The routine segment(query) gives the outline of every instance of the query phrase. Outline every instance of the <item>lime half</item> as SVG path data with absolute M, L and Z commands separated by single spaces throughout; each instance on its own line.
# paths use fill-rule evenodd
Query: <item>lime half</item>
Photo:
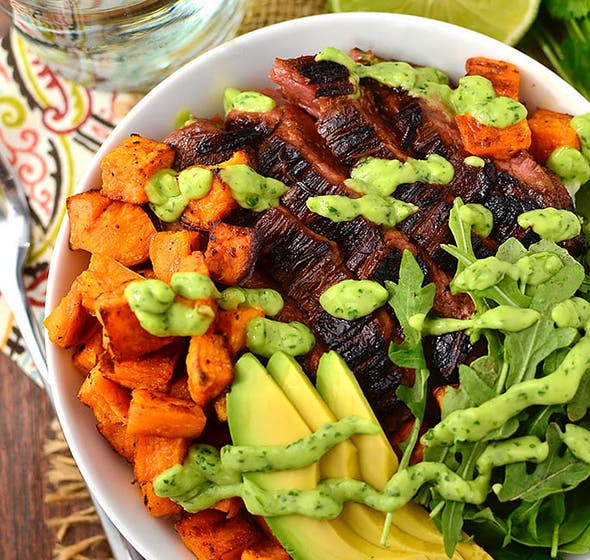
M 532 24 L 538 12 L 540 0 L 329 0 L 330 9 L 335 12 L 352 11 L 371 11 L 400 13 L 421 16 L 444 21 L 480 32 L 508 44 L 512 45 L 518 42 Z

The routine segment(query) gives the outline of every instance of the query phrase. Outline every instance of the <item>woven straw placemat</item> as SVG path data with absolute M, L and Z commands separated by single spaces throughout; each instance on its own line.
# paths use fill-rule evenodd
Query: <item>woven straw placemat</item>
M 56 540 L 53 556 L 53 560 L 90 560 L 111 558 L 111 553 L 100 525 L 85 484 L 71 456 L 56 419 L 50 425 L 45 446 L 45 454 L 47 458 L 47 468 L 45 502 L 47 523 L 54 531 Z M 239 30 L 240 34 L 286 20 L 327 12 L 327 0 L 246 0 L 245 17 Z

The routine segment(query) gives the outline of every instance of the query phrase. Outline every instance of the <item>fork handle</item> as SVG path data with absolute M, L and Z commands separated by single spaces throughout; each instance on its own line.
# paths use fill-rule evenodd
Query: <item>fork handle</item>
M 51 401 L 52 399 L 49 381 L 46 354 L 44 341 L 40 326 L 32 311 L 27 298 L 26 291 L 22 277 L 19 275 L 13 289 L 5 288 L 3 292 L 3 296 L 11 310 L 25 344 L 40 375 L 41 382 Z

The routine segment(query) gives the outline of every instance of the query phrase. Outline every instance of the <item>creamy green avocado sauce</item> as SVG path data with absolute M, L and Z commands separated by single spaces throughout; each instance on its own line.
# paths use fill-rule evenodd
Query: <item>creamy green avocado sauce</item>
M 210 281 L 206 276 L 190 273 L 184 273 L 192 275 L 196 287 L 187 286 L 186 277 L 178 279 L 174 289 L 163 281 L 152 279 L 131 282 L 125 289 L 124 294 L 131 308 L 143 329 L 157 336 L 190 336 L 204 334 L 207 330 L 215 317 L 213 309 L 207 305 L 198 305 L 190 307 L 175 300 L 176 293 L 194 294 L 197 290 L 201 293 L 207 283 L 204 279 Z
M 400 470 L 391 477 L 383 491 L 379 491 L 362 481 L 345 478 L 331 478 L 320 481 L 314 489 L 265 490 L 242 474 L 252 472 L 273 472 L 301 468 L 318 462 L 322 456 L 339 443 L 356 434 L 377 434 L 381 428 L 369 420 L 353 416 L 349 416 L 337 421 L 325 424 L 312 434 L 286 445 L 260 446 L 225 446 L 219 451 L 210 445 L 196 444 L 191 447 L 184 463 L 175 465 L 158 475 L 153 481 L 155 493 L 161 497 L 167 497 L 178 503 L 188 512 L 196 512 L 210 507 L 223 498 L 241 496 L 249 512 L 256 515 L 271 516 L 298 514 L 318 519 L 333 519 L 339 515 L 345 502 L 357 502 L 383 512 L 393 512 L 408 503 L 425 483 L 432 482 L 436 490 L 444 499 L 475 504 L 483 503 L 490 491 L 490 481 L 493 468 L 523 461 L 539 463 L 548 458 L 548 444 L 533 436 L 523 436 L 500 442 L 491 442 L 476 461 L 477 476 L 472 480 L 466 480 L 443 464 L 426 461 Z M 588 446 L 590 431 L 576 426 L 566 425 L 564 441 L 577 457 L 589 460 Z
M 282 309 L 284 305 L 283 299 L 279 292 L 275 290 L 267 288 L 255 288 L 229 287 L 222 291 L 217 299 L 219 307 L 225 310 L 232 310 L 237 308 L 241 305 L 259 307 L 263 309 L 266 315 L 272 317 L 279 313 Z
M 454 168 L 450 162 L 438 154 L 431 154 L 424 160 L 409 158 L 404 162 L 394 159 L 386 159 L 369 157 L 362 160 L 351 170 L 351 178 L 345 181 L 346 185 L 356 191 L 363 194 L 374 194 L 385 196 L 393 194 L 399 185 L 407 183 L 421 182 L 447 185 L 454 178 Z
M 507 276 L 523 285 L 536 286 L 544 282 L 553 276 L 564 266 L 562 261 L 556 254 L 549 252 L 540 252 L 532 255 L 523 256 L 514 263 L 503 260 L 495 256 L 479 259 L 457 274 L 452 283 L 454 288 L 460 291 L 482 291 L 497 285 Z
M 573 117 L 570 122 L 570 125 L 576 132 L 580 141 L 581 147 L 581 151 L 569 146 L 562 146 L 555 149 L 548 158 L 546 165 L 556 173 L 560 178 L 564 185 L 568 187 L 571 193 L 575 193 L 579 187 L 590 180 L 590 112 Z
M 470 226 L 475 233 L 484 239 L 489 236 L 493 228 L 493 213 L 481 204 L 472 203 L 468 203 L 459 207 L 459 216 L 462 221 Z
M 160 170 L 150 177 L 146 183 L 145 190 L 152 210 L 162 221 L 172 222 L 177 220 L 191 200 L 204 197 L 210 190 L 213 179 L 213 174 L 211 170 L 199 167 L 189 167 L 178 173 L 174 170 L 169 168 Z
M 243 91 L 233 88 L 226 88 L 224 92 L 223 102 L 224 106 L 224 111 L 226 116 L 231 110 L 235 109 L 246 112 L 264 113 L 271 110 L 276 106 L 276 102 L 270 97 L 257 91 Z
M 172 275 L 170 285 L 158 279 L 148 279 L 131 282 L 126 288 L 124 294 L 133 312 L 144 330 L 156 336 L 197 336 L 205 333 L 215 318 L 215 312 L 209 305 L 203 304 L 188 305 L 176 299 L 176 295 L 194 301 L 210 298 L 215 298 L 222 309 L 236 309 L 241 305 L 261 307 L 266 315 L 273 316 L 280 312 L 283 306 L 283 300 L 280 294 L 274 290 L 266 288 L 252 289 L 237 287 L 231 287 L 220 292 L 210 278 L 204 275 L 192 272 L 179 272 Z M 315 343 L 314 335 L 306 325 L 296 322 L 280 322 L 261 317 L 255 317 L 246 324 L 246 345 L 254 353 L 267 357 L 280 350 L 290 355 L 295 356 L 306 354 L 312 349 Z
M 327 60 L 343 65 L 349 70 L 351 82 L 356 86 L 358 96 L 358 84 L 361 78 L 371 78 L 386 86 L 407 90 L 410 95 L 427 98 L 437 97 L 444 101 L 455 114 L 470 114 L 483 124 L 500 128 L 508 127 L 521 121 L 527 117 L 527 111 L 523 104 L 509 97 L 497 96 L 490 81 L 482 76 L 466 76 L 460 79 L 458 87 L 452 90 L 448 84 L 448 78 L 440 70 L 414 67 L 405 62 L 394 62 L 388 61 L 367 65 L 355 62 L 343 52 L 333 47 L 327 47 L 316 56 L 316 61 Z
M 389 293 L 387 289 L 377 282 L 369 280 L 345 280 L 331 286 L 321 295 L 319 300 L 320 304 L 325 311 L 335 317 L 349 320 L 353 320 L 368 315 L 386 303 L 389 298 Z
M 567 210 L 559 209 L 549 207 L 541 209 L 532 210 L 519 215 L 517 219 L 519 225 L 523 228 L 529 227 L 543 239 L 558 242 L 574 238 L 581 233 L 581 222 L 577 215 Z
M 274 353 L 280 351 L 292 356 L 300 356 L 308 353 L 315 346 L 315 338 L 311 330 L 305 324 L 295 321 L 286 323 L 260 317 L 255 317 L 248 322 L 246 330 L 246 346 L 254 353 L 268 358 Z
M 587 333 L 571 348 L 557 369 L 552 373 L 544 377 L 531 379 L 512 386 L 505 392 L 485 402 L 477 407 L 455 410 L 423 436 L 422 441 L 426 446 L 439 445 L 448 446 L 457 441 L 477 441 L 504 425 L 510 419 L 532 405 L 549 405 L 569 402 L 577 392 L 581 378 L 590 366 L 590 334 Z
M 191 200 L 200 199 L 207 195 L 211 188 L 213 181 L 213 170 L 201 167 L 193 166 L 178 172 L 169 168 L 160 170 L 150 177 L 146 183 L 145 190 L 151 209 L 162 221 L 171 222 L 178 220 Z M 241 207 L 254 211 L 259 212 L 278 205 L 280 197 L 288 190 L 287 186 L 280 181 L 262 176 L 249 166 L 242 164 L 237 164 L 218 170 L 218 175 L 228 186 L 232 196 Z
M 418 206 L 389 197 L 385 197 L 374 194 L 367 194 L 357 199 L 339 195 L 326 195 L 307 198 L 306 204 L 309 210 L 334 222 L 350 221 L 361 216 L 374 223 L 388 227 L 393 227 L 418 210 Z

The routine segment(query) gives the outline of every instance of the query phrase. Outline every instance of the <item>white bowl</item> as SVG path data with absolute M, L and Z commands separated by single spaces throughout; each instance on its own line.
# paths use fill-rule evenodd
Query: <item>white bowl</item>
M 222 91 L 228 86 L 244 89 L 270 85 L 267 75 L 276 57 L 286 58 L 315 53 L 327 46 L 334 46 L 346 51 L 354 46 L 374 50 L 378 55 L 439 67 L 455 79 L 463 75 L 465 58 L 479 55 L 506 60 L 517 64 L 522 74 L 522 96 L 530 110 L 538 106 L 578 114 L 590 111 L 590 104 L 571 87 L 545 67 L 518 51 L 483 35 L 438 21 L 410 16 L 378 13 L 345 13 L 316 16 L 280 23 L 237 38 L 193 60 L 164 81 L 151 92 L 127 115 L 102 146 L 78 186 L 78 192 L 100 185 L 99 161 L 132 132 L 159 139 L 171 131 L 178 109 L 188 108 L 197 116 L 208 117 L 222 111 Z M 114 452 L 97 432 L 92 412 L 77 400 L 76 395 L 82 379 L 71 364 L 70 353 L 48 343 L 50 379 L 58 417 L 75 460 L 90 489 L 113 522 L 146 560 L 194 560 L 194 556 L 184 547 L 169 520 L 152 518 L 144 508 L 138 489 L 134 486 L 132 468 Z M 68 249 L 68 225 L 66 221 L 60 231 L 51 265 L 47 294 L 47 312 L 53 309 L 87 261 L 86 257 Z

